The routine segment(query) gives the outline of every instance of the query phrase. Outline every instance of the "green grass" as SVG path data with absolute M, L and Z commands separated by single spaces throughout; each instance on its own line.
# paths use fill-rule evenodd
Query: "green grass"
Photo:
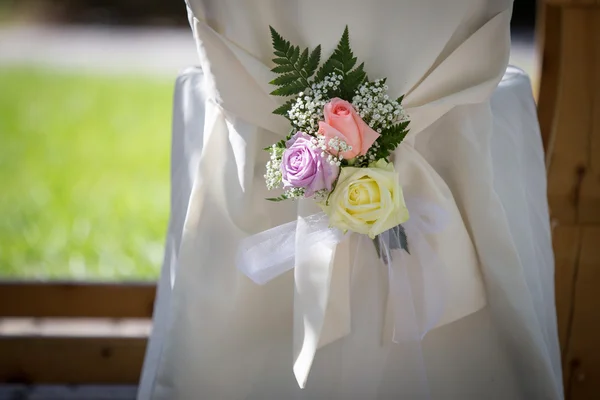
M 163 245 L 169 210 L 169 176 L 170 130 L 173 80 L 123 76 L 100 76 L 54 72 L 43 69 L 2 67 L 0 71 L 0 276 L 15 278 L 59 278 L 105 280 L 149 279 L 157 276 L 162 259 Z

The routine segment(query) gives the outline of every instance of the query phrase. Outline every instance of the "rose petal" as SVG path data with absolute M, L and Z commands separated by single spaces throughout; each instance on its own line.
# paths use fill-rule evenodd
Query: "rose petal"
M 370 127 L 361 119 L 359 115 L 355 114 L 354 117 L 359 127 L 361 134 L 362 140 L 360 152 L 361 155 L 365 155 L 373 144 L 381 135 L 375 131 Z
M 349 145 L 347 137 L 343 135 L 340 131 L 322 121 L 319 121 L 319 134 L 325 137 L 326 145 L 332 138 L 338 138 L 344 141 Z M 360 146 L 355 147 L 353 146 L 352 150 L 347 151 L 338 153 L 344 158 L 347 159 L 351 159 L 359 155 L 360 151 Z

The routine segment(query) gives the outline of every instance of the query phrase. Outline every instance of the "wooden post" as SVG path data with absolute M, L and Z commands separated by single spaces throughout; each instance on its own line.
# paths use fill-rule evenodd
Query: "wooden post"
M 545 0 L 540 15 L 543 19 L 540 31 L 543 45 L 538 114 L 547 154 L 548 180 L 548 198 L 554 226 L 553 239 L 556 263 L 556 297 L 560 339 L 563 361 L 566 398 L 571 400 L 600 399 L 600 0 Z

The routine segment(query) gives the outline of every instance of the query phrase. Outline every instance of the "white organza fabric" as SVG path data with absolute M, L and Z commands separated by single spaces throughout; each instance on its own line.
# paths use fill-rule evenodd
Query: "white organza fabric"
M 553 265 L 546 200 L 543 156 L 529 81 L 515 68 L 504 74 L 510 46 L 508 32 L 511 4 L 508 0 L 333 1 L 301 0 L 199 0 L 190 4 L 190 19 L 199 50 L 202 70 L 188 70 L 178 80 L 174 111 L 172 212 L 164 266 L 155 307 L 155 326 L 148 348 L 139 399 L 482 399 L 561 399 L 562 387 L 553 293 Z M 268 155 L 260 150 L 288 133 L 285 119 L 269 114 L 278 104 L 268 93 L 270 46 L 268 24 L 296 43 L 312 47 L 320 43 L 328 55 L 346 24 L 350 27 L 352 47 L 372 77 L 387 77 L 394 96 L 406 92 L 405 105 L 412 121 L 410 134 L 393 156 L 406 195 L 426 200 L 448 213 L 447 229 L 427 237 L 427 243 L 444 263 L 438 270 L 444 290 L 444 310 L 436 325 L 416 348 L 393 343 L 390 335 L 382 335 L 390 314 L 387 269 L 381 268 L 373 247 L 361 245 L 359 236 L 323 244 L 318 251 L 305 252 L 295 260 L 295 268 L 261 286 L 244 276 L 235 266 L 237 248 L 242 238 L 314 213 L 306 202 L 270 204 L 262 176 Z

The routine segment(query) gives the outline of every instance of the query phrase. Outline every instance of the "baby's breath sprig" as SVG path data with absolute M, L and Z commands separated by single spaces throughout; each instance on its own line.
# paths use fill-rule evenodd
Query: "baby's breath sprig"
M 324 202 L 328 197 L 330 192 L 326 189 L 322 189 L 317 191 L 316 191 L 314 195 L 314 200 L 318 202 Z
M 266 183 L 267 189 L 271 190 L 275 189 L 279 187 L 282 181 L 281 164 L 283 152 L 285 151 L 285 147 L 283 148 L 279 147 L 275 144 L 273 144 L 269 151 L 271 155 L 270 159 L 266 165 L 266 172 L 264 176 Z
M 331 139 L 327 145 L 326 140 L 324 136 L 318 136 L 311 139 L 311 145 L 321 151 L 321 157 L 325 158 L 326 162 L 332 165 L 340 166 L 344 157 L 337 150 L 337 154 L 333 154 L 329 151 L 328 151 L 332 143 L 336 146 L 338 150 L 343 147 L 347 149 L 348 147 L 344 141 L 337 138 Z
M 356 157 L 354 164 L 355 167 L 367 167 L 371 163 L 377 161 L 378 157 L 378 153 L 380 152 L 380 145 L 376 140 L 366 154 Z
M 305 190 L 304 188 L 296 187 L 292 187 L 294 188 L 290 188 L 285 191 L 285 196 L 289 199 L 293 199 L 304 198 L 305 194 Z
M 362 165 L 364 165 L 381 158 L 387 158 L 401 142 L 408 132 L 409 119 L 401 104 L 402 97 L 396 100 L 391 100 L 387 93 L 388 87 L 385 79 L 380 79 L 375 81 L 363 83 L 358 89 L 352 103 L 362 119 L 373 129 L 382 134 L 364 157 L 357 161 Z
M 361 85 L 353 98 L 352 103 L 362 119 L 372 128 L 379 133 L 406 118 L 406 114 L 398 101 L 390 99 L 387 93 L 388 87 L 386 83 L 386 79 L 381 79 L 371 82 L 366 82 Z
M 330 92 L 334 92 L 338 90 L 342 76 L 334 73 L 326 76 L 323 81 L 312 83 L 310 87 L 299 93 L 298 96 L 292 104 L 290 109 L 287 115 L 293 126 L 299 130 L 314 136 L 318 130 L 318 122 L 323 119 L 323 109 L 325 105 L 330 99 Z

